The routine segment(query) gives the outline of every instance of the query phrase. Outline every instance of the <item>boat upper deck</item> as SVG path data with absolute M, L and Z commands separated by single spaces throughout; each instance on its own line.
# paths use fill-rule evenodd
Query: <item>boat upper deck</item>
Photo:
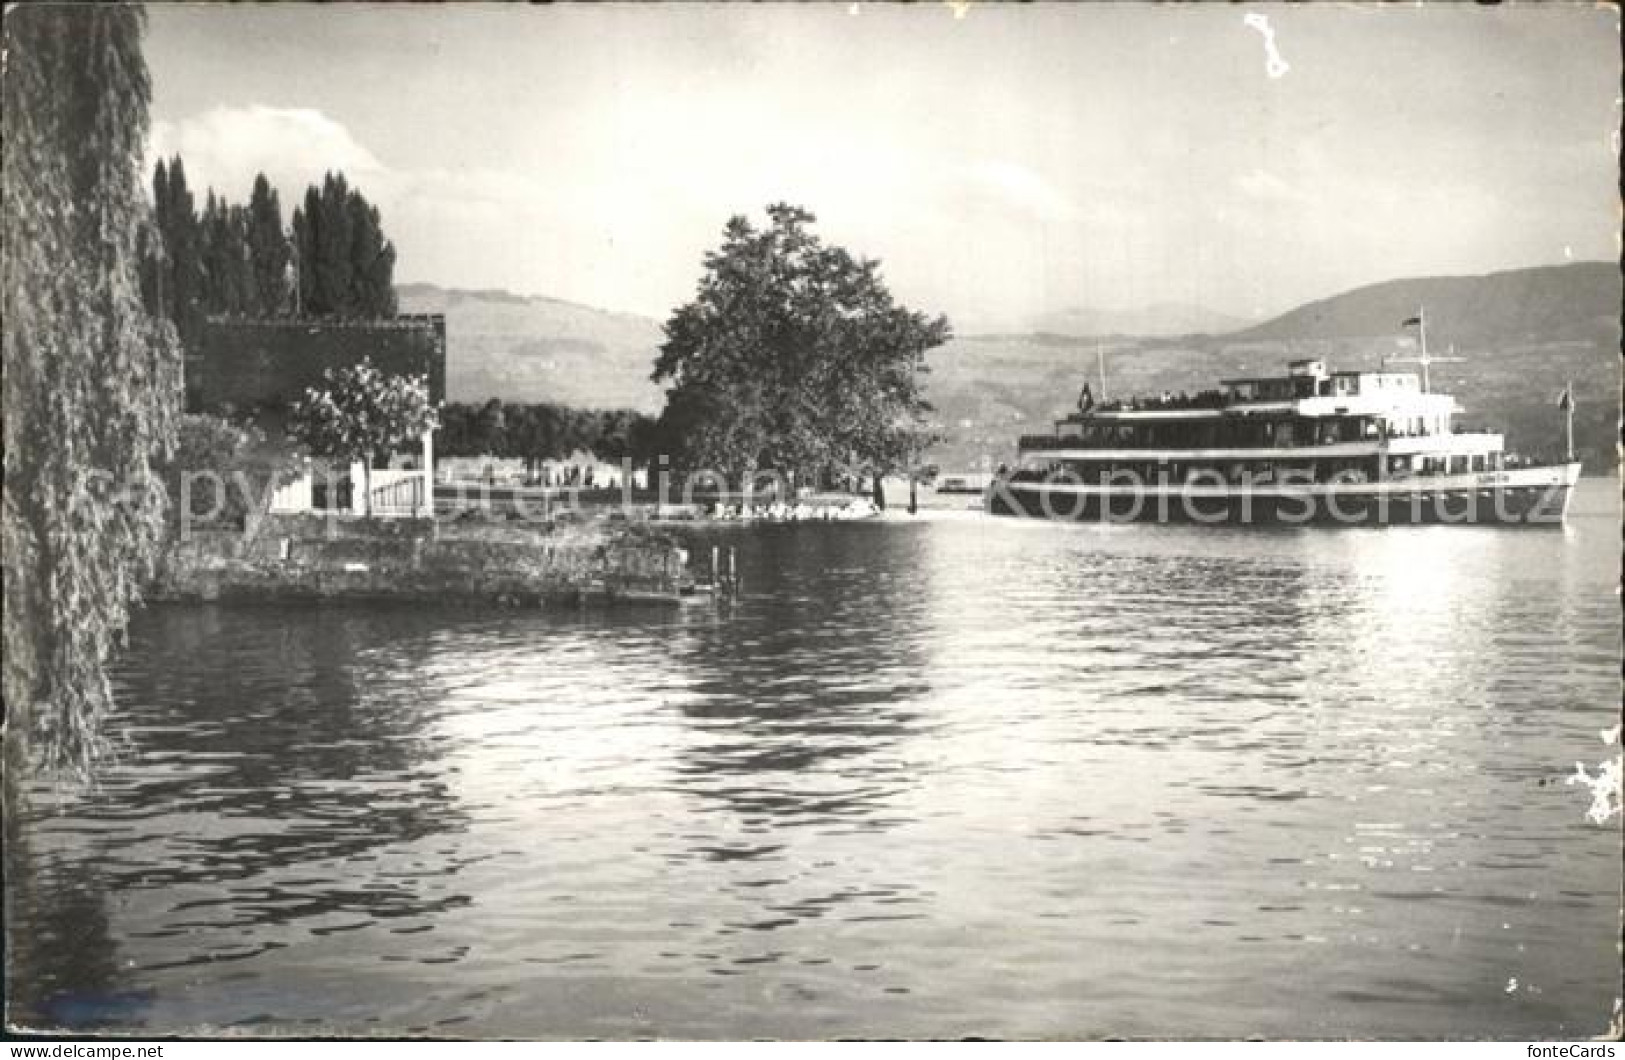
M 1450 394 L 1430 393 L 1414 373 L 1386 371 L 1328 371 L 1320 360 L 1292 361 L 1285 376 L 1225 380 L 1218 389 L 1096 403 L 1085 387 L 1078 411 L 1056 422 L 1050 436 L 1023 436 L 1018 443 L 1022 451 L 1093 450 L 1092 460 L 1120 451 L 1158 449 L 1253 454 L 1260 450 L 1311 448 L 1325 454 L 1327 446 L 1352 446 L 1364 452 L 1497 451 L 1504 443 L 1500 433 L 1454 429 L 1451 419 L 1462 410 Z
M 1057 429 L 1091 420 L 1196 420 L 1228 416 L 1279 413 L 1310 418 L 1352 415 L 1395 415 L 1429 418 L 1452 415 L 1462 410 L 1451 395 L 1425 392 L 1416 373 L 1349 370 L 1328 373 L 1321 361 L 1294 361 L 1285 376 L 1223 380 L 1220 387 L 1191 394 L 1166 392 L 1160 395 L 1095 402 L 1086 394 L 1080 410 L 1057 422 Z

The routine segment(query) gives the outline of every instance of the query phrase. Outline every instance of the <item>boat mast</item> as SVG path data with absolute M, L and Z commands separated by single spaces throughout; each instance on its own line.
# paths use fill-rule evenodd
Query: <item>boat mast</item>
M 1097 361 L 1100 384 L 1100 400 L 1105 401 L 1107 394 L 1106 374 L 1103 350 L 1103 345 L 1097 338 Z
M 1415 363 L 1422 369 L 1422 393 L 1431 393 L 1429 366 L 1434 363 L 1461 362 L 1464 358 L 1451 356 L 1443 357 L 1432 357 L 1427 348 L 1425 306 L 1419 306 L 1417 316 L 1406 324 L 1414 323 L 1418 326 L 1420 351 L 1418 357 L 1400 357 L 1384 359 L 1386 364 L 1389 360 L 1395 363 Z
M 1429 366 L 1431 362 L 1427 346 L 1426 329 L 1425 306 L 1419 306 L 1418 313 L 1418 322 L 1420 351 L 1419 362 L 1423 375 L 1422 385 L 1424 393 L 1430 393 Z
M 1565 415 L 1566 431 L 1566 460 L 1571 463 L 1574 461 L 1574 440 L 1573 431 L 1574 405 L 1572 385 L 1572 379 L 1566 382 L 1565 390 L 1560 401 L 1560 405 Z

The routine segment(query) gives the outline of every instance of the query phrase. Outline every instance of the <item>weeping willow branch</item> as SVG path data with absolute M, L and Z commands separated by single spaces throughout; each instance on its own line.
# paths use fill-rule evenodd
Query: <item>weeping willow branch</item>
M 5 562 L 3 687 L 9 776 L 22 763 L 88 772 L 106 743 L 101 723 L 110 699 L 105 667 L 159 550 L 166 498 L 153 464 L 171 450 L 180 385 L 180 353 L 172 328 L 149 315 L 139 285 L 142 247 L 155 244 L 139 166 L 148 128 L 149 79 L 140 49 L 142 14 L 132 5 L 18 5 L 5 13 L 3 265 L 4 435 L 3 549 Z

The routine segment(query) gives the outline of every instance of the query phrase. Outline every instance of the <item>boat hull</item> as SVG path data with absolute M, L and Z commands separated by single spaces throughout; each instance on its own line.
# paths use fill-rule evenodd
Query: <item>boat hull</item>
M 985 494 L 984 505 L 991 514 L 1065 521 L 1144 522 L 1232 525 L 1332 525 L 1355 526 L 1428 525 L 1559 526 L 1564 522 L 1570 492 L 1579 475 L 1579 464 L 1572 464 L 1477 474 L 1357 483 L 1194 485 L 1090 484 L 1060 475 L 1037 481 L 996 480 Z

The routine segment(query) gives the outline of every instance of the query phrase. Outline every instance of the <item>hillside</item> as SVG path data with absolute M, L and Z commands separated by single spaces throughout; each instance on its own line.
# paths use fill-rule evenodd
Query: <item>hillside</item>
M 1442 351 L 1449 343 L 1490 345 L 1573 340 L 1589 341 L 1614 334 L 1620 313 L 1621 281 L 1618 266 L 1608 263 L 1592 262 L 1495 273 L 1483 276 L 1404 279 L 1370 285 L 1300 307 L 1253 328 L 1231 334 L 1238 341 L 1293 341 L 1384 336 L 1395 332 L 1400 321 L 1415 315 L 1418 306 L 1427 306 L 1430 346 Z
M 422 284 L 404 284 L 397 287 L 401 312 L 445 314 L 447 326 L 447 393 L 450 401 L 481 402 L 494 396 L 506 401 L 543 401 L 589 407 L 627 407 L 653 413 L 661 407 L 664 395 L 648 378 L 663 334 L 657 322 L 639 316 L 611 312 L 555 299 L 520 296 L 503 291 L 463 291 Z
M 1555 452 L 1561 444 L 1562 421 L 1554 406 L 1566 380 L 1573 379 L 1577 398 L 1576 443 L 1592 471 L 1613 467 L 1620 391 L 1620 273 L 1611 263 L 1584 263 L 1471 277 L 1418 278 L 1380 283 L 1303 306 L 1235 334 L 1164 339 L 1113 337 L 1101 340 L 1111 394 L 1195 391 L 1234 374 L 1274 374 L 1292 357 L 1319 356 L 1338 368 L 1377 367 L 1384 357 L 1411 354 L 1401 321 L 1427 306 L 1430 350 L 1439 355 L 1453 350 L 1463 361 L 1433 367 L 1434 386 L 1454 393 L 1466 410 L 1461 422 L 1505 429 L 1509 446 L 1531 452 Z M 1097 340 L 1072 335 L 1040 335 L 961 337 L 931 355 L 930 393 L 948 438 L 934 456 L 947 469 L 991 466 L 1012 456 L 1016 435 L 1045 429 L 1048 421 L 1071 410 L 1083 382 L 1091 381 L 1098 396 Z

